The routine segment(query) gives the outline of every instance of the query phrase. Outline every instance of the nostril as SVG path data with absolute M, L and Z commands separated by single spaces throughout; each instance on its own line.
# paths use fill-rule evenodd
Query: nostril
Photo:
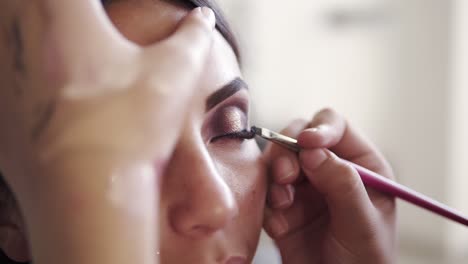
M 191 199 L 192 204 L 186 204 L 173 207 L 169 214 L 169 220 L 172 227 L 176 232 L 182 235 L 187 235 L 193 237 L 199 237 L 208 236 L 223 228 L 237 216 L 238 209 L 234 201 L 225 201 L 221 204 L 223 205 L 206 202 L 202 203 L 198 203 Z

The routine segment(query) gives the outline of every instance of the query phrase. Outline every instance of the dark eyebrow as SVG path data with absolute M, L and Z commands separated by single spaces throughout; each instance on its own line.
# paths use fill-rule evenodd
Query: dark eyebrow
M 238 77 L 233 80 L 227 84 L 223 86 L 218 90 L 209 96 L 206 101 L 206 111 L 210 110 L 220 103 L 225 100 L 239 91 L 243 89 L 247 89 L 248 91 L 248 86 L 245 81 Z

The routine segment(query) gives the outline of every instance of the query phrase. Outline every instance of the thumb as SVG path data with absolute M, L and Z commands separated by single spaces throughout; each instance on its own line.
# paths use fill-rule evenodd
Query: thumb
M 170 83 L 172 87 L 176 86 L 181 88 L 188 87 L 192 87 L 194 82 L 197 82 L 200 74 L 205 64 L 211 49 L 216 21 L 215 15 L 213 11 L 207 7 L 199 8 L 193 10 L 183 19 L 175 32 L 168 38 L 147 48 L 144 53 L 144 57 L 150 69 L 154 70 L 151 74 L 157 73 L 159 80 L 164 79 L 165 83 Z M 171 57 L 166 55 L 171 53 Z
M 216 21 L 214 13 L 211 9 L 204 7 L 192 10 L 181 22 L 177 29 L 171 36 L 164 40 L 144 49 L 142 53 L 143 77 L 147 83 L 134 90 L 138 104 L 147 101 L 150 110 L 157 104 L 157 115 L 152 117 L 153 123 L 160 125 L 170 124 L 170 129 L 158 129 L 158 135 L 166 141 L 158 145 L 158 149 L 164 153 L 173 147 L 188 110 L 192 105 L 191 101 L 195 99 L 194 92 L 198 87 L 211 50 Z M 179 118 L 174 118 L 176 114 Z
M 156 88 L 156 94 L 162 99 L 158 101 L 159 109 L 171 112 L 175 110 L 180 113 L 184 113 L 188 106 L 194 92 L 197 87 L 209 56 L 211 49 L 216 21 L 213 11 L 208 8 L 205 7 L 192 10 L 183 20 L 175 32 L 168 38 L 145 49 L 142 58 L 145 69 L 150 85 L 143 89 L 148 89 L 153 93 Z
M 206 7 L 199 7 L 192 10 L 182 21 L 178 28 L 166 41 L 175 44 L 180 44 L 184 45 L 188 44 L 196 50 L 200 50 L 200 48 L 204 50 L 208 50 L 211 45 L 211 40 L 214 28 L 216 24 L 216 18 L 214 12 L 210 8 Z
M 327 149 L 309 149 L 303 150 L 300 154 L 300 162 L 306 176 L 314 187 L 324 196 L 333 223 L 347 227 L 352 226 L 357 227 L 369 227 L 369 223 L 374 217 L 375 211 L 373 206 L 362 181 L 358 173 L 353 168 Z

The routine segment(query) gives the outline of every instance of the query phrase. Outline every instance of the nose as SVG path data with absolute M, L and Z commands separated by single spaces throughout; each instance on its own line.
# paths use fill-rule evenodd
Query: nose
M 179 188 L 173 190 L 178 192 L 174 196 L 175 202 L 169 207 L 169 221 L 176 232 L 182 235 L 197 238 L 210 235 L 226 226 L 238 213 L 238 209 L 235 197 L 233 192 L 221 173 L 216 167 L 213 160 L 204 145 L 194 145 L 190 148 L 185 150 L 177 148 L 171 160 L 171 167 L 176 169 L 167 177 L 172 177 L 172 183 Z

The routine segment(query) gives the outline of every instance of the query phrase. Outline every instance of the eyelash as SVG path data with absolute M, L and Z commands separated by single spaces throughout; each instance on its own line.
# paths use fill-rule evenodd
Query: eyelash
M 216 140 L 225 139 L 238 139 L 245 140 L 252 139 L 255 137 L 255 133 L 250 130 L 245 129 L 241 131 L 232 132 L 220 135 L 214 137 L 209 141 L 212 143 L 218 141 Z

